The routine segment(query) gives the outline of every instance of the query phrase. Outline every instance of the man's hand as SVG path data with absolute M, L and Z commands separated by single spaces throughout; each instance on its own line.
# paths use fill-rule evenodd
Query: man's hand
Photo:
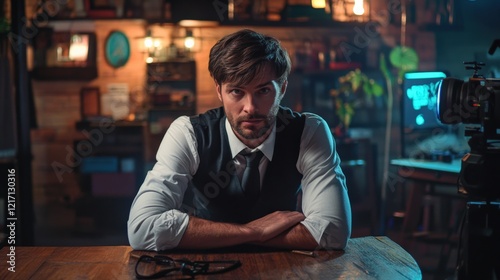
M 255 239 L 254 242 L 264 242 L 269 240 L 288 230 L 296 225 L 306 218 L 302 213 L 294 211 L 277 211 L 263 217 L 245 224 L 251 231 Z
M 215 222 L 194 217 L 190 217 L 188 226 L 177 248 L 195 249 L 214 248 L 230 246 L 248 243 L 262 244 L 288 232 L 299 224 L 305 217 L 302 213 L 294 211 L 277 211 L 246 224 L 236 224 Z

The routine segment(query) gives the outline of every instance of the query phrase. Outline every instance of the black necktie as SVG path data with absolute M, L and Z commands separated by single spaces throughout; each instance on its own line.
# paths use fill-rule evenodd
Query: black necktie
M 263 154 L 261 151 L 256 151 L 258 152 L 244 154 L 246 161 L 246 166 L 242 178 L 241 185 L 247 198 L 252 201 L 256 201 L 259 196 L 260 192 L 260 179 L 259 164 Z

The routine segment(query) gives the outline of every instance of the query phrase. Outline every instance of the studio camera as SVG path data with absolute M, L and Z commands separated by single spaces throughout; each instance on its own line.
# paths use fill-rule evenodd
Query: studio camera
M 462 123 L 468 125 L 465 129 L 465 136 L 469 136 L 470 153 L 466 154 L 462 160 L 462 166 L 459 178 L 459 192 L 472 198 L 491 200 L 500 198 L 500 151 L 500 78 L 486 78 L 479 73 L 484 63 L 478 62 L 464 62 L 466 69 L 473 70 L 473 75 L 466 81 L 454 78 L 447 78 L 443 79 L 438 89 L 437 108 L 437 117 L 444 124 L 457 124 Z M 494 41 L 500 45 L 499 40 Z
M 461 123 L 465 124 L 465 136 L 470 137 L 468 141 L 470 152 L 463 156 L 457 185 L 459 193 L 463 195 L 468 199 L 461 228 L 460 245 L 458 251 L 456 275 L 458 279 L 500 279 L 500 205 L 498 201 L 500 194 L 500 78 L 486 78 L 480 74 L 480 69 L 486 64 L 479 62 L 464 62 L 466 69 L 473 70 L 472 76 L 466 81 L 454 78 L 444 78 L 439 86 L 437 100 L 438 104 L 436 112 L 439 120 L 444 124 L 456 125 Z M 491 56 L 500 46 L 500 39 L 496 39 L 492 44 L 488 52 Z

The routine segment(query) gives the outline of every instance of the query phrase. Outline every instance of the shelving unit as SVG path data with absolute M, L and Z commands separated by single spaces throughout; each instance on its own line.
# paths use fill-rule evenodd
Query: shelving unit
M 124 121 L 109 122 L 109 126 L 103 126 L 101 122 L 80 121 L 76 125 L 76 129 L 83 132 L 88 137 L 74 141 L 75 159 L 80 159 L 77 169 L 81 188 L 83 195 L 75 204 L 76 218 L 91 220 L 96 227 L 106 227 L 112 230 L 124 230 L 128 216 L 130 205 L 145 177 L 144 155 L 145 151 L 145 134 L 146 126 L 145 122 L 139 121 L 132 122 Z
M 163 62 L 156 62 L 147 64 L 147 92 L 148 122 L 149 126 L 148 137 L 148 149 L 146 153 L 146 157 L 147 161 L 154 161 L 154 156 L 163 136 L 171 123 L 178 117 L 184 115 L 194 115 L 196 112 L 196 62 L 193 60 L 170 60 Z

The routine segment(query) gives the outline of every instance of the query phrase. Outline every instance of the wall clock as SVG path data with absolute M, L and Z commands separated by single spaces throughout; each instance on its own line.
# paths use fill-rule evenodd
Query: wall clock
M 129 41 L 127 37 L 123 32 L 119 31 L 112 31 L 108 36 L 105 43 L 105 56 L 106 60 L 111 67 L 118 68 L 124 66 L 130 58 L 130 45 Z

